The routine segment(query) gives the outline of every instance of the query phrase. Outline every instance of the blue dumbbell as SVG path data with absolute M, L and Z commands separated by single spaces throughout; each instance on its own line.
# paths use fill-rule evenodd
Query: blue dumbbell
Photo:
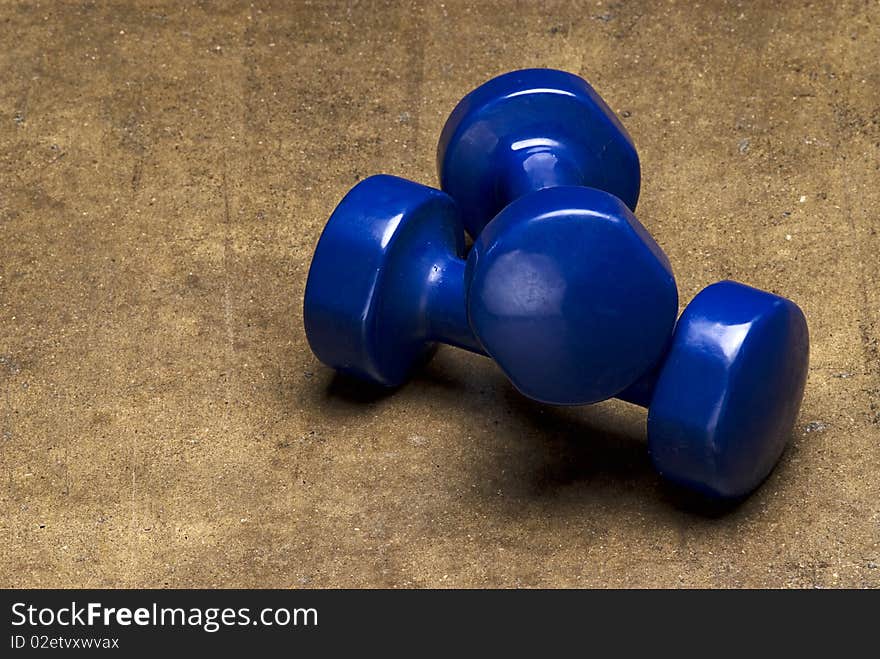
M 708 286 L 692 300 L 679 319 L 660 366 L 651 370 L 641 337 L 661 335 L 656 319 L 675 299 L 659 300 L 646 292 L 654 279 L 672 279 L 664 260 L 627 209 L 617 198 L 590 188 L 555 188 L 544 193 L 544 217 L 530 206 L 539 195 L 529 195 L 511 204 L 481 233 L 466 260 L 462 258 L 463 230 L 454 203 L 442 192 L 394 177 L 376 175 L 357 184 L 336 208 L 319 240 L 307 280 L 304 307 L 305 332 L 315 354 L 329 366 L 390 387 L 404 382 L 414 367 L 428 358 L 435 341 L 493 355 L 520 391 L 538 400 L 562 404 L 617 397 L 648 407 L 648 444 L 654 464 L 666 478 L 716 498 L 740 498 L 758 486 L 778 460 L 797 416 L 807 372 L 808 338 L 805 318 L 794 302 L 731 281 Z M 587 212 L 591 222 L 573 221 Z M 613 307 L 610 319 L 600 311 Z M 573 283 L 580 293 L 570 296 Z
M 631 210 L 635 210 L 640 188 L 640 167 L 637 152 L 628 134 L 612 111 L 586 81 L 572 74 L 552 69 L 527 69 L 504 74 L 485 83 L 464 97 L 453 110 L 444 127 L 438 144 L 437 163 L 442 188 L 459 204 L 466 230 L 474 237 L 510 202 L 528 193 L 555 186 L 582 186 L 600 189 L 619 197 Z
M 455 203 L 443 192 L 390 176 L 375 176 L 358 183 L 337 206 L 320 237 L 309 272 L 304 299 L 304 323 L 310 347 L 321 361 L 339 370 L 387 386 L 402 385 L 415 367 L 428 358 L 436 342 L 446 343 L 491 356 L 520 391 L 535 400 L 555 404 L 583 404 L 610 398 L 630 386 L 660 360 L 672 332 L 677 311 L 677 291 L 667 258 L 623 202 L 611 194 L 586 187 L 557 187 L 526 196 L 507 206 L 481 234 L 465 260 L 464 232 Z
M 669 479 L 714 497 L 737 498 L 749 493 L 769 474 L 785 447 L 801 403 L 808 365 L 808 332 L 803 314 L 792 301 L 733 282 L 722 282 L 704 289 L 686 308 L 677 325 L 663 363 L 617 397 L 648 407 L 649 450 L 659 471 Z M 582 78 L 557 70 L 535 69 L 511 72 L 491 80 L 467 95 L 454 109 L 442 132 L 436 155 L 442 188 L 462 206 L 465 226 L 476 239 L 475 248 L 484 248 L 481 231 L 492 233 L 492 218 L 509 203 L 536 202 L 555 186 L 594 186 L 615 194 L 633 210 L 639 194 L 640 171 L 638 157 L 631 140 L 611 110 Z

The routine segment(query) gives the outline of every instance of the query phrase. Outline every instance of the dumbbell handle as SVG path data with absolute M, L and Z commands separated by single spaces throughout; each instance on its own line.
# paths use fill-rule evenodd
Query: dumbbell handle
M 429 340 L 452 345 L 486 356 L 486 352 L 482 348 L 470 328 L 467 317 L 465 275 L 466 261 L 456 256 L 450 255 L 431 264 L 428 274 L 428 293 L 425 298 L 423 312 L 426 323 L 426 333 Z
M 551 138 L 535 138 L 512 144 L 509 149 L 502 151 L 501 161 L 497 170 L 504 177 L 497 187 L 502 207 L 522 196 L 534 191 L 550 187 L 583 185 L 583 176 L 574 165 L 572 160 L 565 155 L 566 148 Z

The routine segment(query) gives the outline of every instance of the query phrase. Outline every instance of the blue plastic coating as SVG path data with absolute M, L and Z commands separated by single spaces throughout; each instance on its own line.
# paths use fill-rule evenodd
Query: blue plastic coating
M 635 210 L 640 188 L 640 167 L 637 152 L 628 134 L 613 112 L 586 81 L 572 74 L 552 69 L 528 69 L 507 73 L 485 83 L 463 98 L 452 112 L 443 129 L 437 151 L 437 164 L 442 188 L 460 205 L 465 227 L 472 236 L 477 236 L 486 224 L 511 201 L 529 192 L 555 186 L 584 186 L 600 189 L 619 197 L 631 210 Z
M 465 262 L 463 258 L 463 229 L 453 202 L 445 193 L 391 176 L 373 176 L 356 185 L 338 205 L 318 242 L 305 289 L 304 318 L 307 337 L 315 355 L 332 367 L 387 386 L 401 385 L 416 366 L 429 356 L 434 342 L 448 343 L 491 356 L 521 392 L 537 400 L 555 404 L 582 404 L 607 399 L 623 390 L 659 362 L 675 323 L 678 293 L 666 257 L 625 205 L 608 193 L 584 187 L 551 188 L 527 196 L 508 206 L 480 236 Z
M 747 495 L 767 477 L 784 449 L 802 401 L 808 361 L 808 331 L 803 313 L 792 301 L 733 282 L 722 282 L 706 288 L 688 306 L 677 325 L 665 359 L 618 396 L 649 408 L 648 423 L 649 448 L 655 465 L 670 480 L 717 498 L 734 499 Z M 493 227 L 503 219 L 505 204 L 525 202 L 556 186 L 591 186 L 610 192 L 634 210 L 639 195 L 640 171 L 636 148 L 615 115 L 584 80 L 562 71 L 534 69 L 510 72 L 481 85 L 455 106 L 438 143 L 437 162 L 442 187 L 464 208 L 464 225 L 473 236 L 494 235 Z M 506 338 L 497 345 L 526 350 L 526 344 L 516 342 L 516 324 L 507 318 L 494 329 Z M 484 320 L 472 310 L 469 320 L 476 329 Z M 621 345 L 632 345 L 621 333 Z
M 672 481 L 715 498 L 736 499 L 749 494 L 769 475 L 787 444 L 801 404 L 808 370 L 809 340 L 806 319 L 797 305 L 782 297 L 728 280 L 707 287 L 690 302 L 679 320 L 669 350 L 660 368 L 621 394 L 620 398 L 648 407 L 648 437 L 651 459 L 660 473 Z
M 498 77 L 469 94 L 456 108 L 443 131 L 437 153 L 442 186 L 464 209 L 464 225 L 452 199 L 439 191 L 389 176 L 372 177 L 358 184 L 335 209 L 319 241 L 306 284 L 304 319 L 308 340 L 317 357 L 334 368 L 390 387 L 402 384 L 417 366 L 429 358 L 437 341 L 492 356 L 520 391 L 539 401 L 555 404 L 588 403 L 615 396 L 648 408 L 648 444 L 653 463 L 665 478 L 716 499 L 742 499 L 772 472 L 791 434 L 803 395 L 808 366 L 808 329 L 801 309 L 787 299 L 727 280 L 708 287 L 694 298 L 674 325 L 678 297 L 667 259 L 632 213 L 639 195 L 639 161 L 631 141 L 612 112 L 582 79 L 559 71 L 527 69 Z M 463 257 L 463 227 L 477 238 L 468 258 Z
M 429 358 L 435 340 L 482 352 L 467 324 L 464 290 L 464 233 L 453 201 L 440 191 L 389 176 L 374 176 L 359 183 L 343 198 L 328 221 L 316 247 L 306 285 L 304 300 L 304 322 L 307 338 L 315 355 L 324 363 L 343 372 L 387 386 L 397 386 L 405 382 L 413 368 Z
M 643 230 L 619 200 L 589 188 L 553 188 L 512 203 L 481 235 L 465 262 L 463 258 L 463 231 L 453 202 L 442 192 L 389 176 L 376 176 L 359 183 L 339 204 L 319 240 L 307 282 L 304 309 L 305 331 L 314 353 L 331 367 L 389 386 L 399 385 L 429 356 L 436 341 L 494 356 L 519 390 L 540 400 L 566 404 L 576 397 L 617 396 L 648 408 L 648 445 L 653 462 L 664 478 L 722 500 L 742 498 L 762 483 L 777 462 L 789 438 L 802 400 L 808 365 L 808 330 L 802 311 L 790 300 L 727 280 L 707 287 L 692 300 L 681 316 L 657 368 L 641 370 L 642 377 L 619 394 L 616 370 L 635 367 L 631 352 L 641 349 L 632 336 L 603 331 L 580 297 L 593 295 L 597 310 L 630 298 L 648 316 L 623 325 L 613 315 L 608 327 L 621 332 L 660 331 L 650 318 L 667 312 L 646 296 L 619 288 L 619 268 L 604 267 L 601 258 L 617 263 L 628 239 L 647 247 Z M 633 285 L 656 269 L 665 270 L 665 259 L 636 251 L 626 257 Z M 608 341 L 597 351 L 590 347 L 590 336 Z M 635 361 L 649 361 L 643 353 Z
M 626 388 L 660 360 L 673 329 L 679 305 L 676 285 L 666 256 L 628 208 L 616 196 L 586 187 L 553 187 L 529 194 L 511 203 L 480 233 L 469 255 L 468 315 L 471 327 L 488 353 L 495 359 L 522 393 L 536 400 L 557 405 L 583 404 L 607 399 Z

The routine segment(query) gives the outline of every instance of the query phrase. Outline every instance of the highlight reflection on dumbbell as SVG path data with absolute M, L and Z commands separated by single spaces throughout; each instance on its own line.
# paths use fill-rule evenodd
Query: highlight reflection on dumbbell
M 433 342 L 447 343 L 492 356 L 520 391 L 536 400 L 556 404 L 581 404 L 607 399 L 629 386 L 660 360 L 675 322 L 678 293 L 666 257 L 620 199 L 601 191 L 583 187 L 547 189 L 510 205 L 482 232 L 466 260 L 463 256 L 464 233 L 454 202 L 440 191 L 390 176 L 375 176 L 358 183 L 340 203 L 327 224 L 317 246 L 308 277 L 304 305 L 304 327 L 313 352 L 329 366 L 387 386 L 403 384 L 414 367 L 429 356 Z

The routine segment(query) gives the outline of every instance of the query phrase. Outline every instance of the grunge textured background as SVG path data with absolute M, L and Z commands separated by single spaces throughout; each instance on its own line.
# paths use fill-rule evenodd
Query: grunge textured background
M 277 586 L 880 586 L 880 71 L 880 3 L 588 2 L 513 3 L 450 1 L 420 5 L 359 2 L 129 3 L 0 2 L 0 586 Z M 327 216 L 350 186 L 371 173 L 386 172 L 437 185 L 433 151 L 444 119 L 461 95 L 497 73 L 525 66 L 559 67 L 586 76 L 622 117 L 641 153 L 644 175 L 639 214 L 675 265 L 683 303 L 715 279 L 732 278 L 786 295 L 800 303 L 809 318 L 813 350 L 806 398 L 789 451 L 762 489 L 733 511 L 706 510 L 660 483 L 646 456 L 642 410 L 614 401 L 589 408 L 555 409 L 524 401 L 489 360 L 444 348 L 417 380 L 386 397 L 334 377 L 309 352 L 302 327 L 301 302 L 310 256 Z

